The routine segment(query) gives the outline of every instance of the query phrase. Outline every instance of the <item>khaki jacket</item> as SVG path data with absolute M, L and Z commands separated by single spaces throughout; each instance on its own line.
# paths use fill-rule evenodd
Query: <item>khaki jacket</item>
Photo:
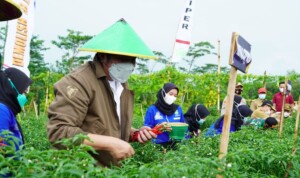
M 265 113 L 260 106 L 259 108 L 254 111 L 251 116 L 252 119 L 267 119 L 265 118 L 270 117 L 266 114 Z
M 68 75 L 63 78 L 54 85 L 55 98 L 48 110 L 49 121 L 47 125 L 48 136 L 51 143 L 59 140 L 63 138 L 70 138 L 80 133 L 87 134 L 89 133 L 115 137 L 125 141 L 129 141 L 131 127 L 132 123 L 133 113 L 134 95 L 133 91 L 129 90 L 127 84 L 123 84 L 124 89 L 121 95 L 121 125 L 119 124 L 119 120 L 116 109 L 116 104 L 113 97 L 113 94 L 102 67 L 98 61 L 94 60 L 93 62 L 86 63 L 81 66 Z M 113 159 L 109 152 L 105 151 L 98 151 L 98 155 L 92 155 L 101 165 L 108 166 L 112 163 L 117 166 L 117 161 Z M 59 145 L 55 147 L 61 148 Z
M 226 108 L 227 103 L 226 105 L 227 97 L 226 95 L 222 103 L 221 110 L 221 114 L 220 112 L 221 116 L 225 114 Z M 243 97 L 240 103 L 240 105 L 246 105 L 247 104 L 245 99 Z
M 253 99 L 250 105 L 250 109 L 253 111 L 254 111 L 260 107 L 261 107 L 261 106 L 265 100 L 262 100 L 258 98 L 254 100 Z

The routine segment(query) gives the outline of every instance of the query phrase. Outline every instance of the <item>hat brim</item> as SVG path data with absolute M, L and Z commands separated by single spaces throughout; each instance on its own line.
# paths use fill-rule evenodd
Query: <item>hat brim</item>
M 267 106 L 271 107 L 272 110 L 276 112 L 276 110 L 273 105 L 267 104 Z
M 121 55 L 141 58 L 158 59 L 155 55 L 128 23 L 123 19 L 121 19 L 115 23 L 98 34 L 88 41 L 81 47 L 78 49 L 79 51 L 98 52 L 104 53 Z
M 0 15 L 0 21 L 6 21 L 15 19 L 21 17 L 22 13 L 21 9 L 20 9 L 19 5 L 11 0 L 4 0 L 0 1 L 0 10 L 1 8 Z

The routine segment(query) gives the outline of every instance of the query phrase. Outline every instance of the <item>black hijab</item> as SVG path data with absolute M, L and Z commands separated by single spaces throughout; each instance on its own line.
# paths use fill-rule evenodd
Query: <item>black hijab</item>
M 231 125 L 235 127 L 236 130 L 240 130 L 243 123 L 243 118 L 251 116 L 251 114 L 254 112 L 246 105 L 240 105 L 235 107 L 234 107 L 232 112 Z M 216 129 L 220 127 L 220 124 L 223 119 L 224 119 L 224 115 L 223 115 L 216 121 L 215 126 Z
M 165 84 L 164 84 L 163 88 L 158 91 L 157 96 L 157 100 L 154 105 L 156 106 L 159 111 L 168 116 L 172 115 L 177 109 L 179 105 L 173 104 L 169 105 L 165 102 L 164 98 L 166 94 L 167 93 L 171 90 L 176 88 L 179 94 L 179 90 L 178 88 L 175 84 L 171 83 L 167 83 Z
M 197 133 L 197 132 L 200 127 L 200 126 L 197 121 L 199 121 L 199 116 L 202 119 L 208 116 L 210 113 L 204 105 L 197 104 L 193 104 L 184 115 L 185 121 L 189 126 L 189 131 Z M 196 111 L 197 109 L 197 113 Z
M 18 94 L 16 90 L 17 89 L 19 93 L 22 94 L 28 87 L 32 82 L 30 78 L 26 76 L 26 74 L 19 70 L 15 68 L 9 68 L 4 71 L 0 70 L 0 102 L 4 104 L 11 109 L 15 116 L 19 113 L 21 112 L 21 108 L 18 102 L 17 98 Z M 16 88 L 15 90 L 9 81 L 9 79 L 10 79 Z
M 18 93 L 19 92 L 21 94 L 25 92 L 25 91 L 32 82 L 30 78 L 26 76 L 26 74 L 19 70 L 15 68 L 9 68 L 4 71 L 0 70 L 0 103 L 2 103 L 11 109 L 15 117 L 18 113 L 22 112 L 21 111 L 21 108 L 19 104 L 17 99 Z M 18 121 L 16 119 L 16 122 L 20 131 L 22 138 L 23 143 L 25 143 L 23 134 L 22 129 Z M 15 87 L 14 89 L 9 81 L 9 79 L 11 80 Z M 18 92 L 16 91 L 17 88 Z

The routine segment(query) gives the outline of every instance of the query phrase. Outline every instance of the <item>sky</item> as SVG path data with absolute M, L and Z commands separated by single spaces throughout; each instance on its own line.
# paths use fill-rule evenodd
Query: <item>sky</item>
M 300 1 L 296 0 L 211 0 L 193 0 L 194 8 L 191 44 L 197 43 L 201 41 L 207 41 L 216 47 L 215 52 L 218 52 L 218 40 L 220 40 L 220 46 L 221 66 L 225 66 L 230 67 L 228 63 L 232 32 L 237 32 L 251 44 L 251 53 L 253 61 L 250 66 L 248 73 L 262 76 L 265 70 L 270 75 L 286 75 L 288 71 L 295 70 L 297 73 L 300 66 L 300 54 L 299 50 L 300 34 Z M 154 51 L 159 51 L 168 57 L 172 55 L 174 43 L 179 24 L 184 8 L 185 0 L 70 0 L 36 0 L 36 15 L 35 20 L 34 35 L 38 35 L 40 39 L 45 40 L 45 46 L 51 47 L 44 55 L 46 62 L 52 63 L 62 55 L 61 51 L 51 44 L 51 40 L 58 40 L 58 36 L 67 36 L 67 29 L 83 32 L 84 35 L 96 35 L 113 24 L 121 18 L 124 18 L 150 48 Z M 214 64 L 218 64 L 218 56 L 210 55 L 198 59 L 196 66 L 202 66 L 208 63 Z

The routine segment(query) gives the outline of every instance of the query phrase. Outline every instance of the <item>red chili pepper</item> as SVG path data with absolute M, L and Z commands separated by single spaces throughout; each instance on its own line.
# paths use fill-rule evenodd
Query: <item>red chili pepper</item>
M 132 137 L 131 142 L 135 142 L 139 140 L 138 139 L 139 131 L 135 131 Z
M 150 130 L 157 135 L 161 134 L 162 132 L 163 134 L 164 129 L 164 125 L 156 125 L 155 127 Z M 131 142 L 135 142 L 138 141 L 139 131 L 138 131 L 134 132 L 134 133 L 132 137 Z
M 159 134 L 163 133 L 164 125 L 156 125 L 155 127 L 151 129 L 152 132 L 158 135 Z

